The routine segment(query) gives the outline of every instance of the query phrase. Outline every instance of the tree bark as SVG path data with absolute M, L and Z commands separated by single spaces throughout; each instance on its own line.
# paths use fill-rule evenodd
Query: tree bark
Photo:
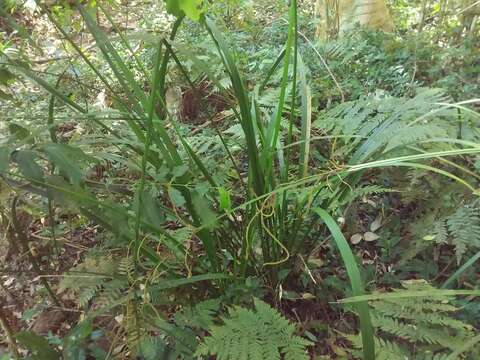
M 358 24 L 374 29 L 389 31 L 393 30 L 393 22 L 388 9 L 384 0 L 316 0 L 315 7 L 316 15 L 319 19 L 319 23 L 317 27 L 317 36 L 323 39 L 328 39 L 332 34 L 332 28 L 336 27 L 333 32 L 338 32 L 339 34 L 352 29 Z

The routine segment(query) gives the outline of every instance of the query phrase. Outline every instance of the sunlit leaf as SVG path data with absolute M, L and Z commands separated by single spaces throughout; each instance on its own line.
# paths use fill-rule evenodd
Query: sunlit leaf
M 230 194 L 225 188 L 221 187 L 219 189 L 219 201 L 220 207 L 222 210 L 229 211 L 231 208 L 231 201 Z
M 199 21 L 202 15 L 202 11 L 201 7 L 203 0 L 166 0 L 166 7 L 168 12 L 176 17 L 180 17 L 185 15 L 189 18 L 194 21 Z

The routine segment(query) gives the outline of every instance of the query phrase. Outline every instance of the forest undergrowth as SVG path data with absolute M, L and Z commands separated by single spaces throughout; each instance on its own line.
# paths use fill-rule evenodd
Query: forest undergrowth
M 334 2 L 327 2 L 327 38 L 320 38 L 315 1 L 175 0 L 135 2 L 105 1 L 0 1 L 0 325 L 0 359 L 318 359 L 480 359 L 479 275 L 480 243 L 480 47 L 478 2 L 388 1 L 395 27 L 389 32 L 359 26 L 343 32 Z

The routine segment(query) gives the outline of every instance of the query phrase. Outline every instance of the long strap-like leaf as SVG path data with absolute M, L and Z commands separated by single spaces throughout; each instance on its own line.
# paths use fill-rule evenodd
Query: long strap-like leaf
M 447 288 L 459 277 L 469 268 L 476 262 L 480 259 L 480 251 L 474 255 L 458 269 L 445 281 L 441 287 L 443 289 Z
M 334 241 L 340 253 L 348 274 L 354 296 L 361 296 L 365 293 L 357 263 L 348 243 L 334 219 L 324 210 L 320 208 L 314 208 L 313 210 L 320 216 L 330 231 Z M 356 304 L 357 310 L 359 315 L 364 357 L 365 360 L 375 360 L 374 334 L 369 312 L 368 302 L 364 301 Z

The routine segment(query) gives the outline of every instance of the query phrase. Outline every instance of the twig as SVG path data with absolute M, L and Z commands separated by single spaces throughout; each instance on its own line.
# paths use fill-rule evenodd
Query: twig
M 341 95 L 342 102 L 346 101 L 345 100 L 345 96 L 343 91 L 340 85 L 335 76 L 328 65 L 326 61 L 316 48 L 314 45 L 302 32 L 298 31 L 298 35 L 299 33 L 307 42 L 320 59 L 322 63 L 325 67 L 330 76 L 339 90 L 339 91 Z
M 316 48 L 312 42 L 307 38 L 305 34 L 304 35 L 301 31 L 297 31 L 299 35 L 301 35 L 307 42 L 319 58 L 322 63 L 325 67 L 330 76 L 339 90 L 343 103 L 345 100 L 345 96 L 343 91 L 339 83 L 328 65 L 326 61 Z M 284 20 L 285 22 L 285 19 L 281 19 Z
M 222 121 L 223 120 L 228 116 L 224 115 L 222 116 L 220 116 L 206 122 L 200 125 L 193 130 L 191 131 L 190 136 L 193 136 L 200 132 L 203 129 L 207 127 L 212 124 L 215 124 Z
M 457 13 L 456 15 L 459 15 L 475 6 L 480 4 L 480 0 L 468 6 L 462 10 Z
M 13 331 L 9 324 L 7 319 L 3 311 L 5 302 L 2 298 L 0 301 L 0 324 L 4 331 L 6 335 L 8 344 L 11 351 L 15 359 L 20 359 L 20 355 L 17 344 L 16 343 Z
M 34 270 L 37 274 L 39 276 L 40 280 L 56 306 L 61 306 L 60 302 L 54 293 L 46 279 L 42 277 L 43 274 L 37 261 L 30 250 L 27 237 L 20 224 L 17 217 L 16 206 L 18 199 L 17 195 L 12 202 L 11 215 L 12 213 L 12 222 L 16 233 L 18 238 L 24 249 L 24 251 L 28 256 L 31 264 Z

